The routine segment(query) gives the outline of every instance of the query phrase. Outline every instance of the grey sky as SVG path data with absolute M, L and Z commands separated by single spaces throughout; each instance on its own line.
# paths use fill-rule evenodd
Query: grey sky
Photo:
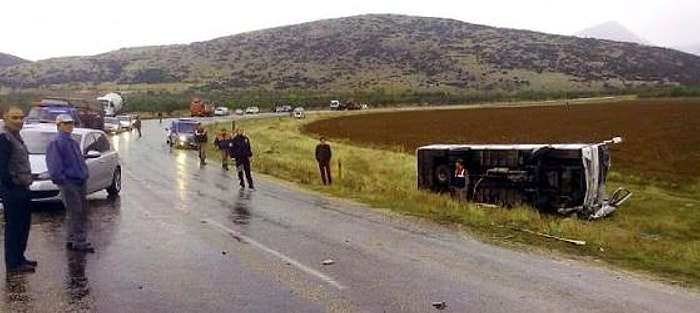
M 466 22 L 499 27 L 517 28 L 564 35 L 571 35 L 585 28 L 609 21 L 616 21 L 654 45 L 670 46 L 700 43 L 698 32 L 700 28 L 700 0 L 589 0 L 585 1 L 549 0 L 450 0 L 446 1 L 380 0 L 326 1 L 314 0 L 274 1 L 268 0 L 232 1 L 201 0 L 188 2 L 156 0 L 8 0 L 3 5 L 3 15 L 0 19 L 0 51 L 31 60 L 78 55 L 92 55 L 126 47 L 188 43 L 255 30 L 331 18 L 372 13 L 389 13 L 450 18 Z

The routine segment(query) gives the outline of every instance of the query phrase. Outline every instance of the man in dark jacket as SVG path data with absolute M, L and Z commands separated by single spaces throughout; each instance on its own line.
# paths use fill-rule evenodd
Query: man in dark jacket
M 324 136 L 320 137 L 320 143 L 316 147 L 315 152 L 315 156 L 318 163 L 323 185 L 329 184 L 330 185 L 332 181 L 331 176 L 330 166 L 330 162 L 332 155 L 330 145 L 326 143 L 326 140 Z
M 198 122 L 194 135 L 194 140 L 197 145 L 198 153 L 200 160 L 200 165 L 206 165 L 206 146 L 208 142 L 208 137 L 206 129 Z
M 230 141 L 230 137 L 226 129 L 222 128 L 215 138 L 213 143 L 216 148 L 220 151 L 222 166 L 224 170 L 228 171 L 228 157 L 229 159 L 228 146 Z
M 245 136 L 242 128 L 238 128 L 236 136 L 232 138 L 229 147 L 229 153 L 231 157 L 235 159 L 236 168 L 241 189 L 245 188 L 243 176 L 245 174 L 248 185 L 250 189 L 254 189 L 254 186 L 250 170 L 250 159 L 253 155 L 248 137 Z
M 21 273 L 34 272 L 37 265 L 36 261 L 28 260 L 24 255 L 27 245 L 31 222 L 31 202 L 29 186 L 32 182 L 31 170 L 27 149 L 19 133 L 24 123 L 24 114 L 20 108 L 13 106 L 2 107 L 2 114 L 4 121 L 4 125 L 0 130 L 0 194 L 3 200 L 5 226 L 4 231 L 4 240 L 6 273 Z
M 66 210 L 66 217 L 68 233 L 66 247 L 71 250 L 83 252 L 94 253 L 95 250 L 91 243 L 87 241 L 87 232 L 86 228 L 87 220 L 87 181 L 89 173 L 85 159 L 79 145 L 71 136 L 74 128 L 74 121 L 70 115 L 61 114 L 56 117 L 57 126 L 59 131 L 55 138 L 49 142 L 46 152 L 46 163 L 51 179 L 59 188 L 62 200 Z

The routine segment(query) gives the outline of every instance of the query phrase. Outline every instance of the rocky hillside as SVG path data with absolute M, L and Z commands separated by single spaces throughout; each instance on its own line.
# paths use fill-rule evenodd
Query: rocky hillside
M 30 61 L 11 55 L 3 53 L 0 53 L 0 68 L 11 66 L 28 62 L 30 62 Z
M 224 90 L 242 90 L 369 91 L 397 92 L 404 91 L 473 91 L 577 88 L 584 89 L 614 88 L 641 85 L 672 84 L 694 86 L 700 85 L 700 57 L 674 50 L 628 43 L 553 35 L 527 31 L 489 27 L 447 19 L 392 15 L 362 15 L 351 17 L 325 20 L 240 34 L 186 45 L 129 48 L 89 57 L 58 58 L 0 68 L 0 85 L 16 88 L 29 88 L 53 84 L 66 85 L 108 83 L 157 85 L 167 83 L 178 83 L 194 87 Z

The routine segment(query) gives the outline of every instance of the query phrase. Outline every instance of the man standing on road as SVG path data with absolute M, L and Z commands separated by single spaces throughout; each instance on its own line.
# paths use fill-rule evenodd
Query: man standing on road
M 28 260 L 24 255 L 26 249 L 31 222 L 31 202 L 29 186 L 32 182 L 31 170 L 27 148 L 19 133 L 24 123 L 24 115 L 22 110 L 15 106 L 2 107 L 2 114 L 4 121 L 4 125 L 0 130 L 0 195 L 3 200 L 4 214 L 4 240 L 6 273 L 21 273 L 34 272 L 38 262 L 32 260 Z
M 216 136 L 213 143 L 216 148 L 220 151 L 221 160 L 222 164 L 222 168 L 227 171 L 229 170 L 228 164 L 228 160 L 229 156 L 227 152 L 230 139 L 230 137 L 226 129 L 227 128 L 221 128 L 220 132 Z
M 157 115 L 159 120 L 159 124 L 163 124 L 162 123 L 163 114 L 162 111 L 159 111 Z
M 206 165 L 206 146 L 208 142 L 208 138 L 206 129 L 198 122 L 194 135 L 194 140 L 197 145 L 198 153 L 200 161 L 200 165 Z
M 332 183 L 330 167 L 330 161 L 332 156 L 331 149 L 330 145 L 326 143 L 325 137 L 321 136 L 320 139 L 320 143 L 316 147 L 315 152 L 315 156 L 318 163 L 323 185 L 329 184 L 328 185 Z
M 141 128 L 141 121 L 139 117 L 137 116 L 136 115 L 134 123 L 134 127 L 135 127 L 138 133 L 139 137 L 142 137 Z
M 86 183 L 89 175 L 87 165 L 78 143 L 71 137 L 74 127 L 74 119 L 69 115 L 61 114 L 56 117 L 57 126 L 59 131 L 55 138 L 48 143 L 46 154 L 47 167 L 52 180 L 59 188 L 62 200 L 65 207 L 68 233 L 66 247 L 70 250 L 83 252 L 94 253 L 95 249 L 87 240 L 87 233 L 86 229 L 87 217 Z
M 235 159 L 236 168 L 241 189 L 245 188 L 243 175 L 245 174 L 249 189 L 255 190 L 250 170 L 250 159 L 253 155 L 248 137 L 246 137 L 242 128 L 238 128 L 235 137 L 231 141 L 229 148 L 229 153 L 231 157 Z

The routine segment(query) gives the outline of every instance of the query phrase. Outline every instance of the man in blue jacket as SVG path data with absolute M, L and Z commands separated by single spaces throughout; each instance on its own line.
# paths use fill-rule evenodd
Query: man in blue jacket
M 24 115 L 22 110 L 15 106 L 2 107 L 2 113 L 4 124 L 0 131 L 0 195 L 3 199 L 5 225 L 4 230 L 4 238 L 6 273 L 29 273 L 34 272 L 38 262 L 28 259 L 24 255 L 27 245 L 31 222 L 31 200 L 29 187 L 32 183 L 31 170 L 27 148 L 19 133 L 24 124 Z
M 59 188 L 63 203 L 66 209 L 66 216 L 68 233 L 66 247 L 71 250 L 83 252 L 94 253 L 94 248 L 87 240 L 86 228 L 87 218 L 87 195 L 86 184 L 88 177 L 88 168 L 78 143 L 71 137 L 74 127 L 74 119 L 69 115 L 61 114 L 57 116 L 56 121 L 59 132 L 47 147 L 46 156 L 47 167 L 52 180 Z

